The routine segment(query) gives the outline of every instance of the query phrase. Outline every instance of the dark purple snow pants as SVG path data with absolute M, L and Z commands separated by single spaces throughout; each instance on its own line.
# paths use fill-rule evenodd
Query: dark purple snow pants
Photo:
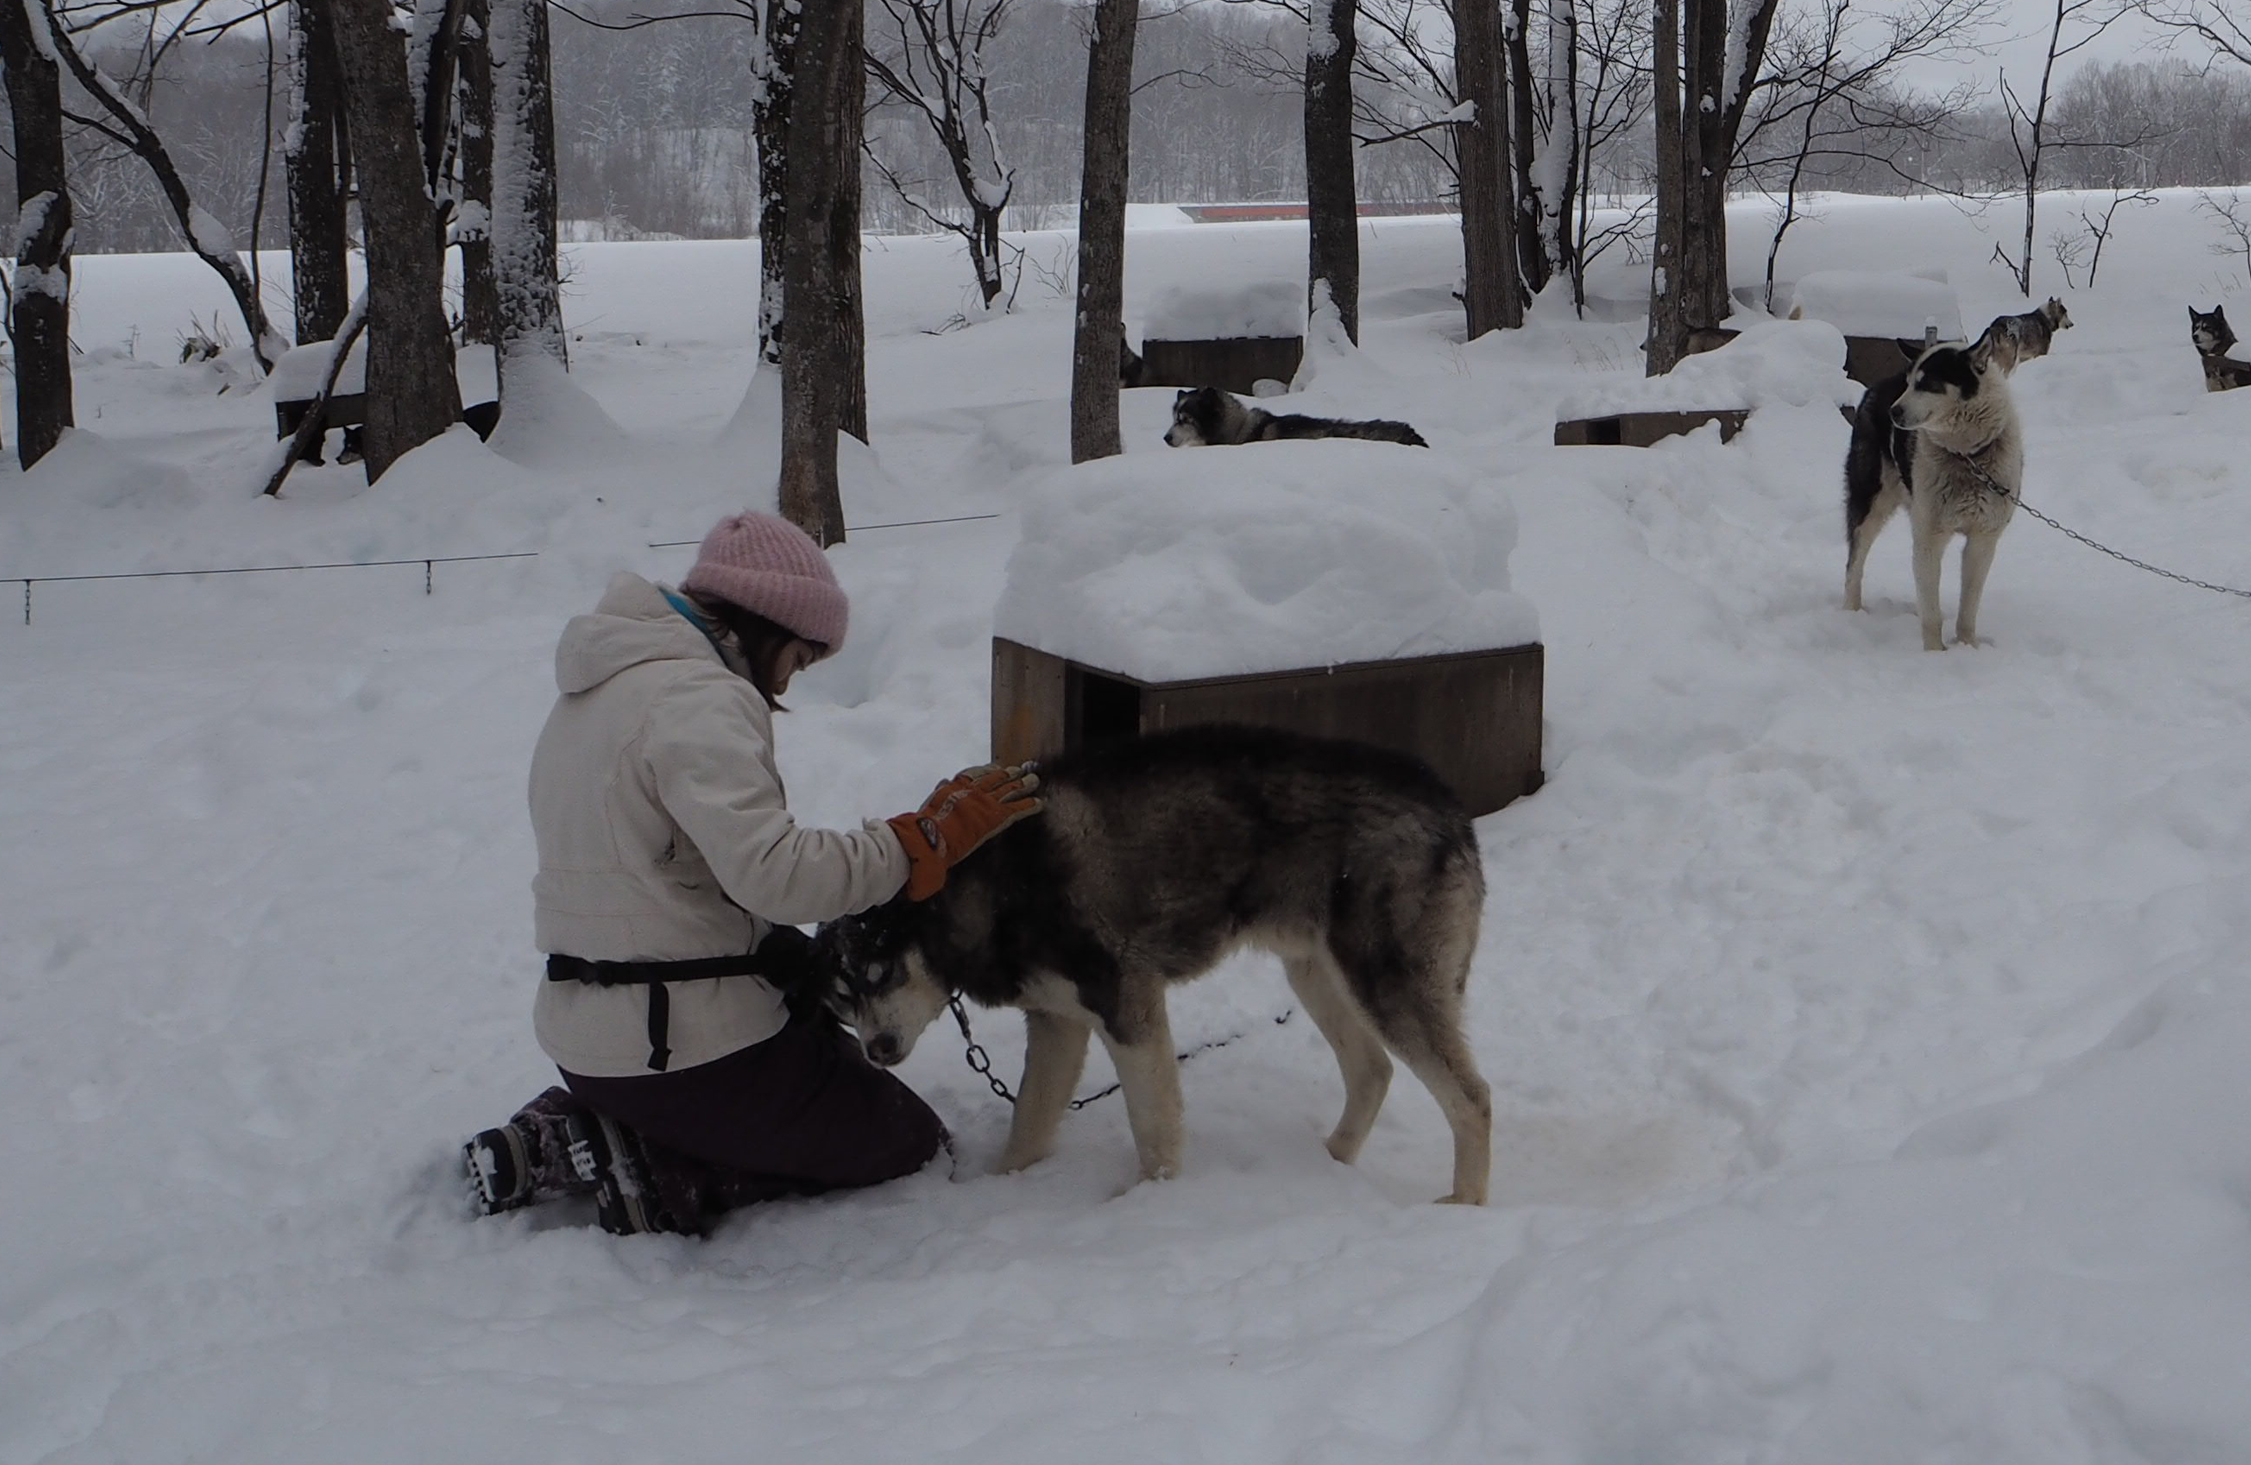
M 635 1131 L 643 1139 L 654 1184 L 674 1217 L 700 1220 L 756 1201 L 874 1184 L 912 1174 L 928 1163 L 945 1143 L 947 1133 L 935 1113 L 901 1080 L 868 1062 L 856 1041 L 831 1019 L 792 1020 L 772 1038 L 712 1062 L 680 1070 L 613 1079 L 562 1074 L 578 1101 Z

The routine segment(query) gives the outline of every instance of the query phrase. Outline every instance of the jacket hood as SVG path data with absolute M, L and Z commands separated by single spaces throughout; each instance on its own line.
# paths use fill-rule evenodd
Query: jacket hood
M 703 660 L 725 665 L 709 639 L 671 605 L 661 588 L 637 575 L 622 572 L 614 576 L 594 611 L 571 618 L 565 627 L 555 652 L 556 680 L 562 693 L 573 694 L 591 690 L 624 670 L 650 661 Z

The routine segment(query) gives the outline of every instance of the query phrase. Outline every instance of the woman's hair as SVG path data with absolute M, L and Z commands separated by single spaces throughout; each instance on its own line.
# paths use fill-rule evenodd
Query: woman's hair
M 782 710 L 772 684 L 774 668 L 782 652 L 790 643 L 802 641 L 814 647 L 817 655 L 826 655 L 826 648 L 766 617 L 710 594 L 691 594 L 697 605 L 714 619 L 737 641 L 756 688 L 772 710 Z

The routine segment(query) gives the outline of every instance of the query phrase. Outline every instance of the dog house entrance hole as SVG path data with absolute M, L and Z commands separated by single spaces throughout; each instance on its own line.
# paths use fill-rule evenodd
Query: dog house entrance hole
M 1130 739 L 1141 732 L 1142 688 L 1136 684 L 1074 666 L 1071 671 L 1071 720 L 1076 724 L 1074 746 L 1095 746 Z

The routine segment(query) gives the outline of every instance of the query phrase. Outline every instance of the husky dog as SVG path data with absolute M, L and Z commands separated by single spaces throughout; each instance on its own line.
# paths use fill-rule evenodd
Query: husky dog
M 1167 1012 L 1167 986 L 1203 975 L 1236 947 L 1257 946 L 1281 955 L 1292 991 L 1334 1051 L 1345 1083 L 1345 1106 L 1326 1147 L 1339 1162 L 1354 1161 L 1385 1097 L 1396 1053 L 1435 1096 L 1454 1134 L 1453 1203 L 1484 1203 L 1490 1164 L 1490 1098 L 1462 1030 L 1463 993 L 1477 942 L 1484 887 L 1478 844 L 1460 800 L 1419 760 L 1390 750 L 1254 727 L 1203 725 L 1064 756 L 1040 766 L 1045 813 L 1009 829 L 953 871 L 941 892 L 921 904 L 902 900 L 822 927 L 815 948 L 832 1003 L 877 1065 L 897 1065 L 954 996 L 1025 1013 L 1025 1073 L 999 1170 L 1016 1171 L 1049 1155 L 1093 1035 L 1100 1035 L 1118 1072 L 1143 1179 L 1171 1178 L 1180 1170 L 1182 1097 Z
M 1990 323 L 1980 341 L 1981 345 L 1990 344 L 1993 359 L 2004 373 L 2011 373 L 2021 362 L 2047 354 L 2055 332 L 2072 327 L 2067 310 L 2059 299 L 2051 296 L 2042 306 L 2031 312 L 1997 317 Z
M 1869 551 L 1886 522 L 1902 504 L 1909 510 L 1917 603 L 1925 650 L 1944 650 L 1938 586 L 1943 552 L 1956 534 L 1965 537 L 1956 640 L 1974 646 L 1979 603 L 1997 543 L 2022 494 L 2023 438 L 1991 338 L 1974 345 L 1900 343 L 1913 362 L 1906 374 L 1867 389 L 1855 414 L 1845 473 L 1848 555 L 1844 604 L 1849 611 L 1862 609 L 1862 578 Z
M 2208 391 L 2222 391 L 2251 385 L 2251 364 L 2230 358 L 2226 353 L 2236 344 L 2236 337 L 2226 320 L 2223 306 L 2217 306 L 2210 313 L 2198 313 L 2190 306 L 2192 343 L 2200 356 Z
M 1247 404 L 1217 388 L 1201 387 L 1182 390 L 1176 398 L 1172 425 L 1164 437 L 1170 447 L 1241 444 L 1282 439 L 1329 438 L 1359 438 L 1422 447 L 1429 445 L 1408 423 L 1388 420 L 1349 421 L 1293 414 L 1277 415 Z

